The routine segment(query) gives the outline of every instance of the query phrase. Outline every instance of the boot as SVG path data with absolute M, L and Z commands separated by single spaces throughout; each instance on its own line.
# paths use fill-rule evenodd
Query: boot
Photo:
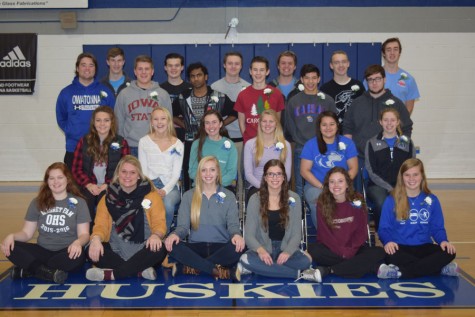
M 67 278 L 68 277 L 68 273 L 64 271 L 56 269 L 52 269 L 44 265 L 40 265 L 37 269 L 34 276 L 39 279 L 47 281 L 53 281 L 58 284 L 63 284 Z
M 11 272 L 11 276 L 12 280 L 31 277 L 34 275 L 29 271 L 27 271 L 27 270 L 17 266 L 13 266 Z

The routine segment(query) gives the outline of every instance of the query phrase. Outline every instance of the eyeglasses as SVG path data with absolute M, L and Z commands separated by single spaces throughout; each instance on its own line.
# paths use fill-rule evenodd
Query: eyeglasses
M 383 77 L 378 77 L 374 78 L 368 78 L 367 80 L 368 84 L 376 83 L 380 83 L 383 79 Z
M 280 172 L 276 173 L 270 172 L 265 175 L 269 178 L 281 178 L 283 175 L 284 174 Z

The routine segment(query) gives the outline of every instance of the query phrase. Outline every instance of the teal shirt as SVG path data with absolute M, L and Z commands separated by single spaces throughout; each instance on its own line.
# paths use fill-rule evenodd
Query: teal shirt
M 209 156 L 214 156 L 218 159 L 220 166 L 222 177 L 222 186 L 230 186 L 237 175 L 237 163 L 238 157 L 237 150 L 234 144 L 230 139 L 223 137 L 218 141 L 211 140 L 207 137 L 203 145 L 202 152 L 202 157 Z M 195 140 L 192 144 L 190 153 L 189 170 L 189 174 L 193 181 L 195 180 L 199 162 L 198 161 L 198 150 L 199 140 Z M 225 143 L 230 145 L 228 149 L 225 144 Z

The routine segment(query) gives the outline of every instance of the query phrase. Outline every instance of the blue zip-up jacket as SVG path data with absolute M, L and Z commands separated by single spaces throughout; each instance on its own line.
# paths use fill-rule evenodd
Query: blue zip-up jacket
M 90 121 L 92 116 L 92 112 L 99 106 L 106 105 L 113 108 L 115 104 L 115 100 L 114 93 L 108 88 L 96 80 L 86 87 L 80 83 L 78 77 L 75 77 L 72 83 L 61 90 L 56 103 L 56 117 L 58 125 L 65 134 L 66 140 L 66 152 L 74 152 L 77 144 L 80 138 L 89 132 Z

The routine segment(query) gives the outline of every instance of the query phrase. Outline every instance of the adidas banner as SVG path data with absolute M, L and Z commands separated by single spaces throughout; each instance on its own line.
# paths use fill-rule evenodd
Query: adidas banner
M 0 34 L 0 94 L 5 95 L 20 94 L 33 94 L 36 79 L 37 49 L 37 34 L 25 33 L 27 34 Z

